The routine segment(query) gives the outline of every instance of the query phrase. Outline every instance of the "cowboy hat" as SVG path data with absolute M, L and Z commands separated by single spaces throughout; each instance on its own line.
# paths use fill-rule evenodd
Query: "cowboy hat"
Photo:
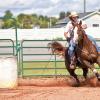
M 72 12 L 69 14 L 69 18 L 75 17 L 79 17 L 78 13 L 76 12 Z

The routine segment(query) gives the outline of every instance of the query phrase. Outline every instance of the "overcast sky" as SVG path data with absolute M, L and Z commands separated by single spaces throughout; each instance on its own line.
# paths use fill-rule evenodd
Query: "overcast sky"
M 42 15 L 53 16 L 59 16 L 59 13 L 62 11 L 66 11 L 64 12 L 70 11 L 74 11 L 81 12 L 85 11 L 83 9 L 84 5 L 83 7 L 83 1 L 85 0 L 0 0 L 0 16 L 3 16 L 5 11 L 8 10 L 10 10 L 15 16 L 21 13 L 23 13 L 30 14 L 35 13 L 39 15 L 42 14 Z M 86 0 L 86 11 L 92 11 L 100 9 L 100 0 Z

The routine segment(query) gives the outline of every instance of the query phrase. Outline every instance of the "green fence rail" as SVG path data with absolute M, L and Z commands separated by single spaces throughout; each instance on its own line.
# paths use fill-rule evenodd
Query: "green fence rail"
M 64 62 L 64 58 L 62 61 L 62 59 L 58 59 L 60 58 L 56 55 L 52 55 L 51 52 L 48 51 L 48 49 L 47 44 L 53 41 L 51 40 L 23 40 L 21 43 L 21 75 L 22 77 L 41 76 L 46 76 L 44 77 L 53 76 L 62 76 L 69 75 L 69 74 L 66 69 Z M 77 73 L 80 75 L 82 75 L 82 71 L 81 69 L 77 69 L 76 72 Z M 64 47 L 66 44 L 66 40 L 61 40 L 57 41 L 63 43 Z M 100 40 L 97 40 L 97 42 L 100 42 Z M 46 59 L 43 58 L 46 57 Z M 90 73 L 91 75 L 91 72 Z
M 15 49 L 14 42 L 14 41 L 10 39 L 0 39 L 0 55 L 4 56 L 5 55 L 9 55 L 7 56 L 13 55 L 14 57 L 15 53 L 15 51 L 14 47 Z M 8 49 L 10 49 L 9 51 L 8 53 Z M 1 49 L 2 49 L 2 50 L 1 51 Z

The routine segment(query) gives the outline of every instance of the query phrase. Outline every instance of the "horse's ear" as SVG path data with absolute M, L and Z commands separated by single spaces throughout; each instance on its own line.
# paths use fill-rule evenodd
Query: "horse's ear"
M 82 21 L 80 19 L 79 25 L 81 26 L 82 25 Z

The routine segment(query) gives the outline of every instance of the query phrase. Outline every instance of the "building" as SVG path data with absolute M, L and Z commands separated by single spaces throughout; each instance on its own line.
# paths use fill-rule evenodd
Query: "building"
M 93 12 L 79 13 L 79 18 L 85 21 L 86 22 L 88 27 L 95 27 L 100 28 L 100 11 L 95 11 Z M 67 17 L 63 19 L 58 21 L 54 27 L 55 28 L 61 28 L 65 27 L 69 20 L 69 18 Z

